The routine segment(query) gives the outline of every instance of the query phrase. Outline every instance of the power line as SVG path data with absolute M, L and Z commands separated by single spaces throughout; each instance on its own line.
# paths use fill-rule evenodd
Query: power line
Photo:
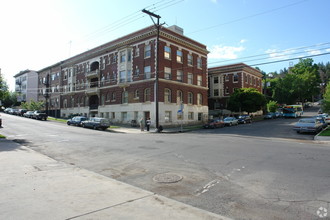
M 221 26 L 230 24 L 245 20 L 251 18 L 266 14 L 286 8 L 303 3 L 304 2 L 309 1 L 307 0 L 303 0 L 290 4 L 286 5 L 276 8 L 272 9 L 262 12 L 256 14 L 250 15 L 243 17 L 227 22 L 215 25 L 201 29 L 189 33 L 187 34 L 192 34 L 208 30 L 216 28 Z

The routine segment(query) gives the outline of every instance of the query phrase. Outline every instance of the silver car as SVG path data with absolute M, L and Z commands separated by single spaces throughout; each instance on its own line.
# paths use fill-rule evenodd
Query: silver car
M 317 133 L 321 131 L 322 129 L 323 123 L 319 120 L 315 118 L 303 118 L 305 119 L 301 119 L 294 125 L 293 130 L 297 131 L 297 133 L 304 133 L 302 132 L 311 133 Z
M 238 119 L 237 119 L 234 117 L 226 117 L 224 120 L 225 127 L 226 126 L 238 125 Z

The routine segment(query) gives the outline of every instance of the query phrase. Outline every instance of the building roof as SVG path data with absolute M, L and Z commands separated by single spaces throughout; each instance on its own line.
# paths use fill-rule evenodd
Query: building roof
M 33 70 L 26 69 L 26 70 L 21 71 L 12 77 L 16 78 L 24 74 L 26 74 L 30 72 L 37 72 Z
M 152 25 L 147 27 L 131 33 L 101 45 L 89 50 L 76 55 L 67 59 L 54 64 L 44 68 L 37 72 L 41 72 L 53 67 L 59 66 L 63 64 L 68 64 L 68 65 L 77 63 L 82 61 L 108 52 L 115 49 L 128 45 L 132 42 L 136 41 L 140 39 L 151 38 L 156 37 L 157 31 L 154 25 Z M 205 45 L 200 43 L 185 36 L 170 28 L 161 27 L 160 32 L 160 37 L 167 38 L 170 36 L 183 43 L 188 46 L 188 45 L 196 50 L 207 54 L 208 52 Z
M 245 64 L 246 63 L 235 63 L 237 64 L 233 64 L 221 66 L 209 68 L 208 71 L 209 75 L 215 74 L 226 73 L 234 72 L 238 71 L 242 71 L 250 73 L 257 76 L 261 77 L 263 76 L 261 72 L 262 71 L 257 70 L 257 69 Z

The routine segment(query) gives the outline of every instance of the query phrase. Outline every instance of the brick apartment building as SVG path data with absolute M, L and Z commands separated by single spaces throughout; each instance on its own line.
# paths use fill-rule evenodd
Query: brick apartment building
M 208 100 L 210 114 L 214 115 L 218 115 L 220 113 L 224 113 L 227 106 L 227 101 L 230 96 L 236 89 L 241 88 L 256 88 L 260 92 L 262 92 L 262 73 L 258 70 L 247 65 L 243 63 L 237 63 L 237 64 L 215 67 L 208 69 L 209 90 L 209 96 Z
M 86 116 L 96 116 L 108 118 L 114 123 L 129 123 L 133 120 L 150 117 L 154 127 L 156 116 L 155 111 L 156 107 L 155 100 L 156 96 L 155 87 L 157 32 L 155 26 L 150 26 L 60 62 L 39 71 L 39 101 L 46 101 L 49 114 L 58 117 L 68 117 L 73 114 L 78 114 Z M 193 124 L 200 123 L 206 119 L 208 114 L 208 105 L 207 94 L 208 90 L 207 79 L 207 51 L 206 46 L 183 35 L 183 30 L 176 26 L 167 28 L 161 27 L 160 31 L 159 46 L 158 98 L 159 108 L 159 124 L 163 126 L 181 124 Z

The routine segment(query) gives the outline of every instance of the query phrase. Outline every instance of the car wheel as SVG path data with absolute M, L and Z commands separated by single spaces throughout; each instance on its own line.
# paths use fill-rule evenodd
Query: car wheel
M 97 128 L 94 124 L 93 129 L 96 130 L 97 130 Z
M 85 128 L 86 128 L 85 124 L 83 124 L 82 127 Z
M 68 123 L 67 121 L 67 125 L 70 125 L 69 121 Z

